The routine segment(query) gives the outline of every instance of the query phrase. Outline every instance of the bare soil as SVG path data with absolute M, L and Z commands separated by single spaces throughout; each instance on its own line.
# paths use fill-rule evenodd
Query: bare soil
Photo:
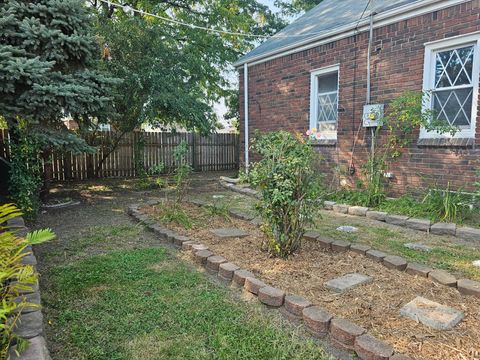
M 324 250 L 314 241 L 305 241 L 300 252 L 287 260 L 269 258 L 267 253 L 260 249 L 265 237 L 259 228 L 245 221 L 210 215 L 204 210 L 191 204 L 183 204 L 182 207 L 193 222 L 193 227 L 188 230 L 174 223 L 167 225 L 172 229 L 208 246 L 213 252 L 224 257 L 242 267 L 251 271 L 262 280 L 289 293 L 303 296 L 331 312 L 334 316 L 346 318 L 362 326 L 375 336 L 384 340 L 395 347 L 396 351 L 403 353 L 415 359 L 436 359 L 440 360 L 469 359 L 480 359 L 480 299 L 470 296 L 463 296 L 455 289 L 436 284 L 425 278 L 415 277 L 399 271 L 391 270 L 363 256 L 352 253 L 336 253 Z M 400 316 L 400 308 L 418 296 L 422 296 L 445 305 L 453 307 L 465 313 L 465 319 L 452 331 L 437 331 L 414 321 Z M 374 282 L 350 290 L 341 294 L 334 293 L 323 286 L 326 281 L 353 272 L 357 272 L 374 277 Z M 246 231 L 251 235 L 244 238 L 221 239 L 210 233 L 212 228 L 235 227 Z M 146 212 L 160 219 L 168 203 L 157 206 L 142 208 Z

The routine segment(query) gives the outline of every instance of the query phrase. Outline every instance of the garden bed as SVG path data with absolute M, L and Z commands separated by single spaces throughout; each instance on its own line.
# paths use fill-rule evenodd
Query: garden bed
M 191 204 L 183 204 L 182 208 L 192 221 L 192 228 L 188 230 L 171 222 L 168 227 L 206 245 L 216 254 L 224 257 L 240 266 L 253 272 L 264 281 L 289 293 L 303 296 L 312 302 L 326 309 L 336 316 L 346 318 L 367 329 L 370 333 L 394 346 L 397 351 L 407 354 L 414 358 L 431 359 L 456 359 L 473 358 L 474 351 L 479 351 L 480 330 L 478 326 L 480 319 L 480 299 L 470 296 L 463 296 L 457 290 L 433 283 L 427 279 L 415 277 L 395 270 L 390 270 L 378 263 L 363 256 L 351 252 L 337 253 L 323 250 L 318 242 L 305 241 L 301 252 L 289 260 L 271 259 L 260 249 L 264 236 L 258 227 L 247 222 L 240 220 L 211 215 L 203 209 Z M 465 313 L 465 319 L 451 331 L 437 331 L 400 316 L 400 308 L 418 296 L 422 296 L 439 303 L 453 307 Z M 324 282 L 352 272 L 359 272 L 373 277 L 375 281 L 340 294 L 335 293 L 325 288 Z M 249 232 L 250 236 L 243 238 L 221 239 L 211 233 L 211 229 L 233 227 Z M 161 219 L 164 207 L 160 206 L 146 207 L 142 210 L 157 219 Z

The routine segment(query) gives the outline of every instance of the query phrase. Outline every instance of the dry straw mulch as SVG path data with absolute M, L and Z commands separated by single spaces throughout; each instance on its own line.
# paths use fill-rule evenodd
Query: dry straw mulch
M 415 277 L 396 270 L 391 270 L 365 257 L 352 252 L 338 253 L 322 250 L 314 241 L 305 241 L 300 252 L 287 260 L 269 258 L 267 253 L 261 250 L 261 244 L 264 236 L 259 228 L 241 220 L 206 215 L 202 209 L 190 204 L 184 204 L 183 208 L 195 224 L 192 229 L 187 230 L 173 223 L 168 226 L 178 232 L 208 246 L 215 254 L 220 255 L 241 267 L 250 270 L 259 278 L 271 285 L 292 294 L 301 295 L 332 313 L 335 317 L 344 317 L 367 329 L 370 333 L 392 345 L 397 351 L 410 356 L 415 359 L 437 359 L 442 360 L 469 359 L 480 359 L 480 299 L 472 296 L 463 296 L 455 289 L 436 284 L 425 278 Z M 465 319 L 451 331 L 437 331 L 400 315 L 400 308 L 417 296 L 421 296 L 465 312 Z M 323 284 L 329 280 L 353 272 L 358 272 L 372 276 L 374 281 L 341 294 L 337 294 L 325 288 Z M 246 231 L 251 235 L 245 238 L 221 239 L 213 235 L 210 229 L 236 227 Z M 155 216 L 161 216 L 162 206 L 143 208 L 142 210 Z

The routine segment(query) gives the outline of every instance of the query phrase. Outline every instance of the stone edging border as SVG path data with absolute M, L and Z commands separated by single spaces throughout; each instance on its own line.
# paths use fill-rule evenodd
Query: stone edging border
M 463 240 L 477 242 L 480 244 L 480 229 L 458 225 L 454 223 L 443 223 L 445 222 L 433 223 L 427 219 L 411 218 L 407 216 L 392 214 L 386 212 L 370 210 L 368 207 L 356 206 L 352 206 L 345 204 L 341 204 L 331 201 L 324 201 L 324 209 L 333 211 L 339 213 L 362 217 L 367 217 L 374 220 L 412 229 L 436 235 L 448 235 L 457 237 Z M 227 177 L 220 177 L 220 184 L 224 187 L 235 192 L 254 197 L 259 198 L 260 196 L 259 192 L 246 186 L 240 186 L 236 185 L 235 180 Z
M 29 347 L 19 356 L 16 355 L 14 345 L 9 351 L 10 360 L 50 360 L 51 358 L 46 343 L 43 322 L 43 316 L 41 307 L 31 307 L 27 306 L 22 309 L 18 324 L 14 330 L 15 334 L 23 338 L 29 342 Z M 39 286 L 38 282 L 32 286 L 32 291 L 28 291 L 22 292 L 18 298 L 18 302 L 26 301 L 41 306 L 41 299 Z M 22 236 L 26 234 L 28 230 L 25 225 L 23 217 L 17 217 L 7 221 L 7 226 L 16 231 Z M 28 246 L 26 250 L 27 255 L 22 258 L 22 263 L 26 265 L 32 265 L 36 271 L 37 260 L 34 254 L 32 247 Z
M 139 211 L 141 205 L 135 204 L 127 207 L 127 213 L 138 221 L 143 223 L 163 240 L 172 243 L 183 250 L 192 252 L 196 263 L 206 268 L 209 274 L 218 276 L 219 280 L 226 284 L 231 284 L 238 288 L 240 288 L 257 297 L 260 302 L 269 308 L 276 308 L 291 321 L 302 321 L 307 330 L 315 337 L 322 338 L 329 336 L 331 341 L 336 347 L 348 351 L 353 351 L 362 360 L 380 359 L 391 360 L 408 360 L 409 358 L 401 354 L 395 353 L 392 346 L 374 337 L 363 328 L 343 318 L 337 318 L 302 297 L 290 294 L 286 294 L 283 290 L 272 287 L 257 278 L 250 272 L 230 262 L 221 256 L 216 255 L 203 244 L 196 243 L 189 238 L 181 235 L 151 220 L 149 216 Z M 145 205 L 155 205 L 159 202 L 150 201 Z
M 373 260 L 382 263 L 386 268 L 402 271 L 414 276 L 426 277 L 439 284 L 455 288 L 464 295 L 472 295 L 480 298 L 480 282 L 464 278 L 458 279 L 447 271 L 438 269 L 434 269 L 422 264 L 413 262 L 409 262 L 403 257 L 388 254 L 382 251 L 374 249 L 367 245 L 357 244 L 353 244 L 347 241 L 333 239 L 322 235 L 315 231 L 307 231 L 304 236 L 305 239 L 317 241 L 322 248 L 339 252 L 346 251 L 351 251 L 365 256 Z M 338 205 L 343 209 L 348 209 L 341 213 L 360 216 L 368 216 L 367 213 L 380 213 L 375 211 L 369 211 L 364 208 L 356 206 Z M 230 215 L 232 216 L 258 225 L 258 221 L 247 215 L 236 211 L 229 211 Z M 247 194 L 242 187 L 240 192 L 239 187 L 234 184 L 223 181 L 223 186 L 234 191 Z M 386 215 L 393 220 L 399 217 L 407 218 L 395 215 Z M 197 205 L 203 205 L 198 202 L 192 202 Z M 333 210 L 335 204 L 331 204 Z

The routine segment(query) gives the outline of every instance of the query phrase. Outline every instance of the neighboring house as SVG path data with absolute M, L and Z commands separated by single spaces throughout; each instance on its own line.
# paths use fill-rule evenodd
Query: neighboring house
M 365 164 L 371 140 L 371 130 L 362 124 L 364 104 L 385 104 L 387 111 L 389 102 L 407 90 L 433 92 L 431 105 L 444 120 L 459 127 L 460 131 L 454 137 L 429 132 L 419 128 L 414 134 L 415 138 L 408 150 L 390 169 L 392 190 L 398 193 L 425 185 L 426 179 L 472 190 L 476 177 L 476 170 L 480 170 L 480 151 L 475 148 L 480 145 L 479 100 L 480 36 L 480 0 L 377 0 L 324 0 L 322 3 L 239 60 L 235 65 L 239 70 L 240 88 L 241 137 L 244 145 L 252 137 L 254 130 L 269 131 L 283 129 L 304 133 L 310 128 L 318 128 L 323 137 L 315 147 L 325 156 L 328 171 L 341 175 L 346 182 L 353 183 L 360 172 L 361 165 Z M 247 148 L 243 147 L 243 157 L 247 165 L 250 160 Z M 368 55 L 371 19 L 373 30 L 371 41 L 370 59 Z M 371 84 L 368 87 L 367 64 L 370 60 Z M 352 177 L 348 170 L 352 163 L 357 169 Z

